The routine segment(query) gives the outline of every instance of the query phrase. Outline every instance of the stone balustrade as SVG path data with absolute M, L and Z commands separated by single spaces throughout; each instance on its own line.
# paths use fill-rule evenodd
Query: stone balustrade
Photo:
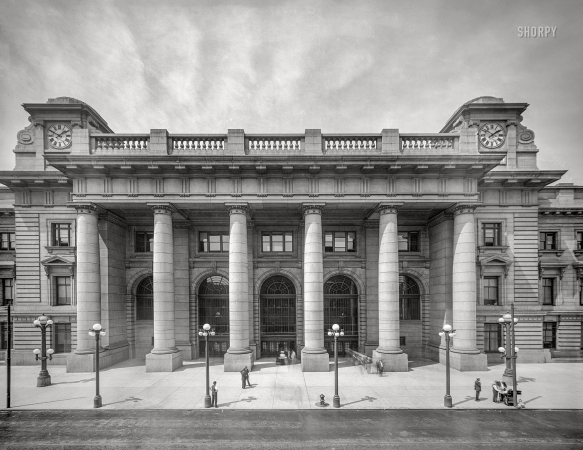
M 299 152 L 303 149 L 302 140 L 302 136 L 286 136 L 283 135 L 279 136 L 252 136 L 246 137 L 246 147 L 247 153 L 254 153 L 261 152 L 276 153 L 279 151 L 288 153 L 291 152 Z
M 174 135 L 170 137 L 172 149 L 172 153 L 190 153 L 198 151 L 202 151 L 225 150 L 226 142 L 226 135 L 220 135 L 212 136 L 208 135 Z
M 408 150 L 458 150 L 458 142 L 459 136 L 445 133 L 436 133 L 434 134 L 400 134 L 400 146 L 401 152 Z
M 112 153 L 118 151 L 125 151 L 140 150 L 147 151 L 149 147 L 150 136 L 147 134 L 100 134 L 93 136 L 93 151 L 99 153 Z
M 325 153 L 332 152 L 340 152 L 344 151 L 349 152 L 368 151 L 380 149 L 381 145 L 381 136 L 377 135 L 372 135 L 368 136 L 364 135 L 356 136 L 337 135 L 335 136 L 323 136 Z

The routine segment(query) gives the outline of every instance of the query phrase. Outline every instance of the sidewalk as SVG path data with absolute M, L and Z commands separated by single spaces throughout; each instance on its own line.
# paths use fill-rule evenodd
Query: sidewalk
M 223 373 L 222 360 L 211 361 L 210 382 L 217 380 L 219 409 L 322 409 L 317 406 L 320 394 L 324 394 L 331 408 L 334 392 L 334 365 L 330 365 L 331 371 L 327 373 L 302 373 L 300 365 L 277 366 L 270 360 L 258 360 L 249 377 L 253 388 L 242 389 L 240 373 Z M 146 373 L 144 360 L 133 359 L 100 371 L 100 390 L 104 409 L 204 409 L 205 360 L 185 362 L 184 366 L 172 373 Z M 445 392 L 445 367 L 432 361 L 420 360 L 410 361 L 408 373 L 385 373 L 382 377 L 366 373 L 362 366 L 354 366 L 348 359 L 339 361 L 339 393 L 342 409 L 443 409 L 443 399 Z M 36 388 L 36 379 L 41 367 L 37 366 L 20 366 L 12 368 L 12 382 L 11 405 L 13 409 L 92 409 L 95 392 L 95 373 L 67 374 L 64 366 L 48 366 L 53 386 Z M 527 409 L 583 409 L 583 363 L 568 364 L 526 364 L 518 366 L 518 383 Z M 451 391 L 454 409 L 511 409 L 503 404 L 493 403 L 491 386 L 494 380 L 502 379 L 503 365 L 495 365 L 482 372 L 463 372 L 451 371 Z M 0 367 L 0 408 L 6 408 L 6 367 L 4 363 Z M 474 379 L 481 378 L 483 388 L 479 403 L 474 400 Z

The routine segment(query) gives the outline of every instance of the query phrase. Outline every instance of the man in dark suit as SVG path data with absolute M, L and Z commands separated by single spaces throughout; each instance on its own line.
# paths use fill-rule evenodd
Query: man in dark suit
M 475 397 L 475 401 L 479 401 L 479 397 L 481 390 L 481 385 L 480 378 L 477 378 L 475 382 L 474 388 L 476 393 Z
M 211 407 L 214 406 L 215 408 L 218 407 L 217 401 L 218 393 L 218 389 L 216 385 L 216 381 L 213 381 L 213 384 L 211 388 L 212 395 L 211 402 Z

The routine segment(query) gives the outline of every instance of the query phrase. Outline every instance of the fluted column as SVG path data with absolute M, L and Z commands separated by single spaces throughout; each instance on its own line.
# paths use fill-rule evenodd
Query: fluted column
M 476 205 L 459 205 L 454 208 L 454 242 L 452 276 L 452 292 L 453 326 L 457 332 L 453 340 L 451 364 L 453 368 L 464 371 L 479 370 L 487 370 L 486 354 L 480 354 L 476 344 L 476 236 L 474 211 Z
M 324 204 L 304 204 L 303 211 L 305 224 L 304 255 L 304 330 L 305 346 L 301 352 L 302 371 L 315 372 L 329 371 L 329 358 L 324 345 L 324 310 L 323 287 L 323 267 L 322 214 Z
M 153 276 L 154 335 L 154 343 L 153 354 L 163 354 L 176 352 L 175 334 L 174 279 L 174 258 L 172 216 L 172 208 L 166 205 L 157 205 L 152 207 L 154 214 Z
M 249 319 L 250 315 L 248 294 L 249 290 L 247 233 L 247 221 L 249 210 L 247 204 L 227 204 L 230 214 L 229 259 L 229 348 L 225 357 L 225 371 L 241 371 L 246 365 L 250 370 L 253 363 L 253 355 L 249 345 Z
M 398 244 L 397 205 L 380 204 L 379 209 L 379 250 L 378 283 L 379 333 L 379 346 L 373 354 L 373 359 L 382 359 L 387 371 L 408 371 L 408 358 L 400 348 L 399 296 L 399 265 Z
M 75 206 L 77 213 L 77 227 L 76 231 L 77 247 L 77 346 L 74 354 L 95 354 L 95 339 L 88 334 L 88 330 L 92 328 L 94 324 L 101 323 L 101 286 L 98 220 L 97 207 L 93 205 L 85 205 Z
M 146 355 L 146 372 L 171 372 L 182 365 L 182 353 L 176 348 L 175 333 L 174 275 L 174 250 L 172 216 L 174 208 L 171 204 L 149 204 L 154 214 L 153 278 L 154 333 L 154 347 L 150 353 Z

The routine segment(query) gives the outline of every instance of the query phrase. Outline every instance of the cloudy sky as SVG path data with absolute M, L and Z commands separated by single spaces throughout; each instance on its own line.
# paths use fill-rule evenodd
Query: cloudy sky
M 68 96 L 85 101 L 100 113 L 115 132 L 146 132 L 152 128 L 165 128 L 174 133 L 225 133 L 228 128 L 243 128 L 248 132 L 302 132 L 307 128 L 320 128 L 325 132 L 379 132 L 384 128 L 398 128 L 404 132 L 437 132 L 459 105 L 483 94 L 504 98 L 508 102 L 530 102 L 523 123 L 535 132 L 540 169 L 570 169 L 562 181 L 583 184 L 583 151 L 578 144 L 583 123 L 583 1 L 568 1 L 366 1 L 275 1 L 204 1 L 0 0 L 0 170 L 12 170 L 17 132 L 29 124 L 22 102 L 45 102 L 49 97 Z M 556 26 L 555 38 L 519 38 L 519 26 Z

